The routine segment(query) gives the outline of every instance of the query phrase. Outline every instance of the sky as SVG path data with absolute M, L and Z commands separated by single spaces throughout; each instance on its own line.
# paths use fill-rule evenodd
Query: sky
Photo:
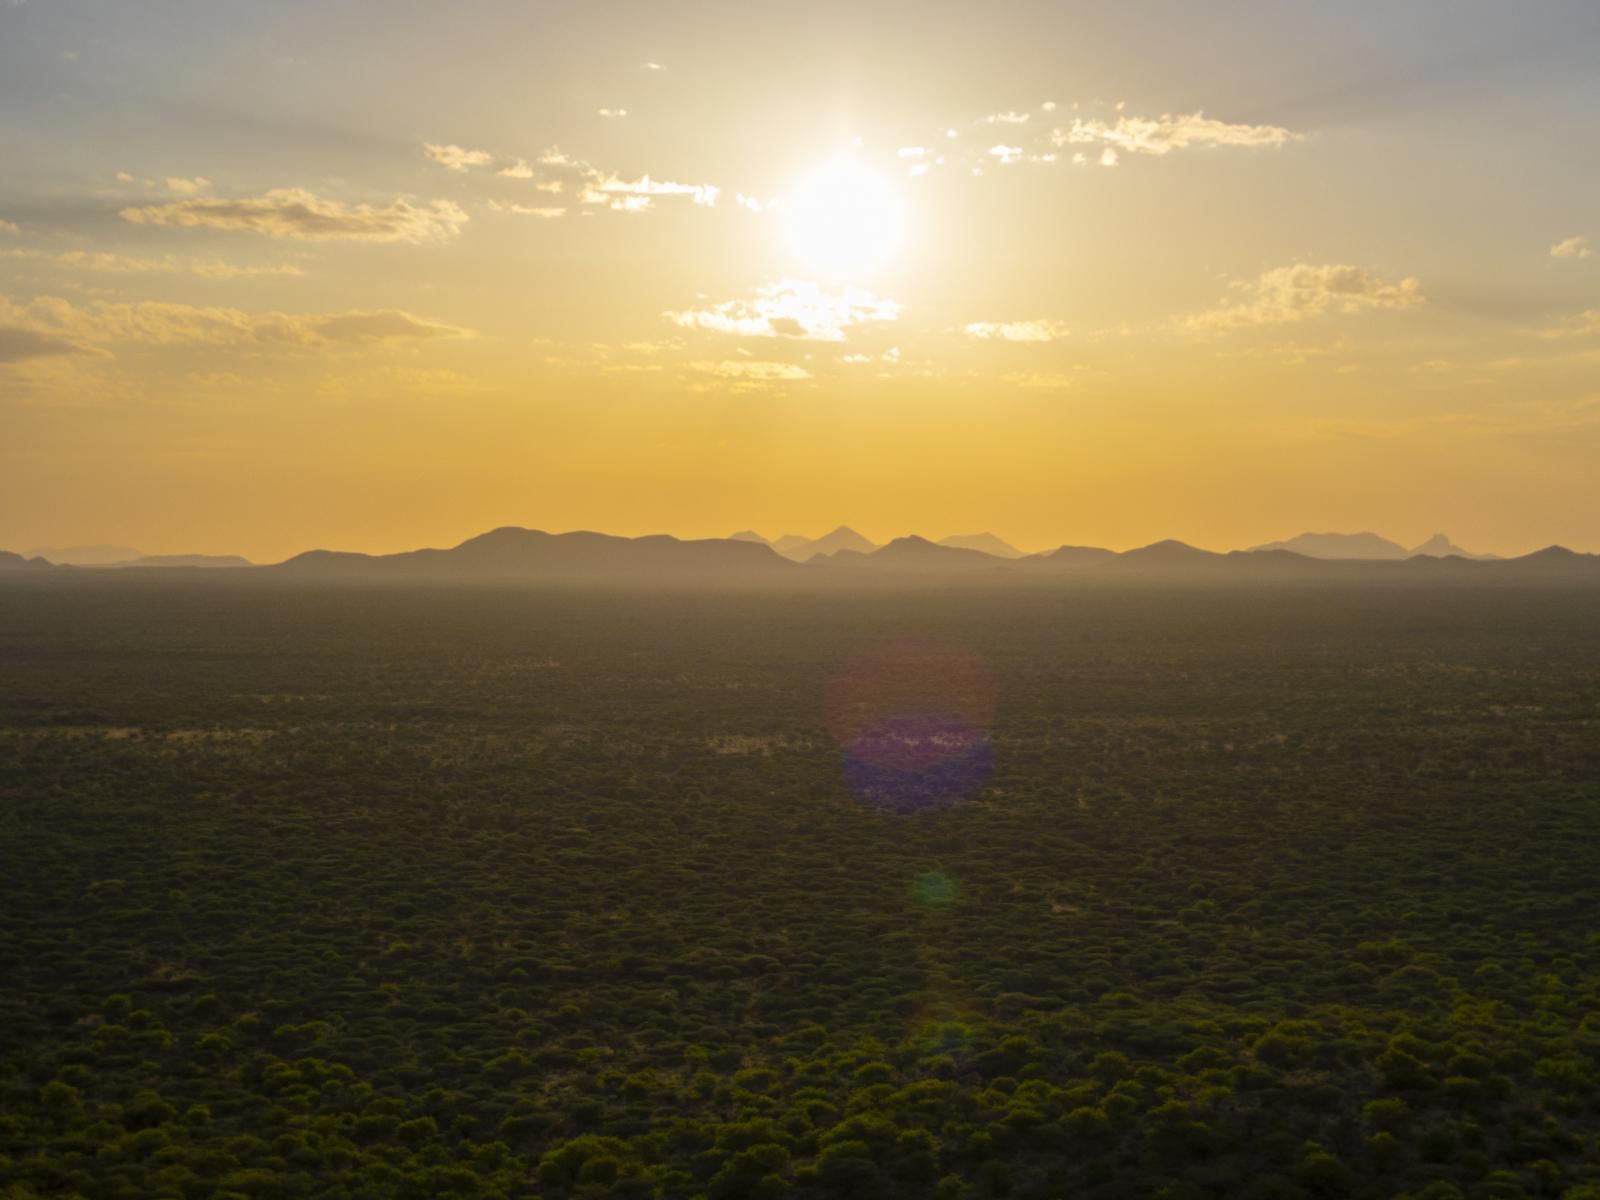
M 314 546 L 381 552 L 454 543 L 498 525 L 688 536 L 819 534 L 846 522 L 873 539 L 992 531 L 1029 550 L 1069 543 L 1125 548 L 1168 537 L 1225 550 L 1314 530 L 1374 530 L 1411 545 L 1440 530 L 1475 552 L 1600 547 L 1600 8 L 1590 0 L 1270 2 L 771 3 L 482 0 L 0 0 L 0 548 L 118 542 L 151 553 L 235 553 L 270 562 Z

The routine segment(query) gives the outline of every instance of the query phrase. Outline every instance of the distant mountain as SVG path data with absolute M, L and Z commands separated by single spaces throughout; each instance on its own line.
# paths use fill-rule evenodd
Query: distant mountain
M 1489 554 L 1475 554 L 1455 545 L 1444 533 L 1436 533 L 1425 542 L 1410 551 L 1411 555 L 1426 555 L 1434 557 L 1448 557 L 1452 556 L 1485 561 L 1496 560 L 1500 556 Z
M 6 551 L 0 551 L 0 570 L 8 571 L 17 570 L 26 570 L 51 569 L 53 564 L 44 558 L 39 556 L 25 557 L 17 553 Z
M 1253 552 L 1287 550 L 1314 559 L 1341 560 L 1398 561 L 1420 554 L 1436 557 L 1456 556 L 1469 559 L 1491 560 L 1498 556 L 1474 554 L 1454 544 L 1446 535 L 1439 533 L 1417 547 L 1408 549 L 1401 544 L 1371 532 L 1349 533 L 1312 533 L 1308 532 L 1283 541 L 1269 543 L 1249 548 Z
M 1056 567 L 1085 567 L 1103 565 L 1118 557 L 1117 553 L 1105 548 L 1064 545 L 1054 550 L 1027 556 L 1020 560 L 1023 564 Z
M 141 557 L 142 551 L 125 546 L 97 544 L 55 548 L 42 548 L 31 551 L 29 556 L 43 558 L 54 564 L 62 565 L 95 566 L 129 562 Z
M 1251 552 L 1286 550 L 1311 558 L 1334 559 L 1397 560 L 1408 558 L 1414 553 L 1398 543 L 1371 532 L 1349 533 L 1315 533 L 1307 532 L 1286 540 L 1250 547 Z
M 254 565 L 247 559 L 234 555 L 177 554 L 140 556 L 129 561 L 116 562 L 100 565 L 105 569 L 144 568 L 195 568 L 210 569 L 250 567 Z
M 785 557 L 791 556 L 792 552 L 811 543 L 812 539 L 797 534 L 786 534 L 769 543 L 774 550 Z
M 842 525 L 825 535 L 815 539 L 808 539 L 795 535 L 786 535 L 770 545 L 776 552 L 797 562 L 804 562 L 819 555 L 828 555 L 840 550 L 853 550 L 867 555 L 878 549 L 877 545 L 847 526 Z
M 887 569 L 939 570 L 1005 567 L 1009 565 L 1009 560 L 978 550 L 935 543 L 916 535 L 911 535 L 894 539 L 884 546 L 865 556 L 863 565 L 870 568 Z
M 730 534 L 728 540 L 752 542 L 759 543 L 765 545 L 769 544 L 763 536 L 751 530 L 744 530 Z
M 1172 539 L 1166 539 L 1149 545 L 1126 551 L 1115 557 L 1119 564 L 1156 566 L 1189 565 L 1222 561 L 1225 556 Z
M 985 532 L 969 535 L 952 535 L 939 540 L 938 545 L 953 548 L 974 550 L 1000 558 L 1011 559 L 1019 559 L 1025 557 L 1024 553 L 992 533 Z
M 429 549 L 379 556 L 318 550 L 307 552 L 266 570 L 289 576 L 338 579 L 403 579 L 440 581 L 649 580 L 669 578 L 681 581 L 705 578 L 729 582 L 742 578 L 775 578 L 795 569 L 768 546 L 729 539 L 683 540 L 664 535 L 626 538 L 585 531 L 556 534 L 507 526 L 479 536 L 450 549 Z

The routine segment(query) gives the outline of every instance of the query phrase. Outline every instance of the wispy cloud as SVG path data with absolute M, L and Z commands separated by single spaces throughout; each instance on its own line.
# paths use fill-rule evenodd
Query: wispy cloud
M 1051 342 L 1066 337 L 1069 331 L 1063 322 L 1045 319 L 999 322 L 978 322 L 965 325 L 964 330 L 968 335 L 979 339 L 1031 343 Z
M 1549 252 L 1551 257 L 1558 259 L 1575 260 L 1588 259 L 1592 253 L 1592 248 L 1588 239 L 1583 236 L 1575 236 L 1566 239 L 1552 246 Z
M 1077 383 L 1070 376 L 1059 373 L 1035 372 L 1008 373 L 1002 376 L 1003 380 L 1017 387 L 1030 390 L 1046 390 L 1057 391 L 1071 389 Z
M 82 353 L 82 348 L 63 338 L 25 327 L 0 321 L 0 367 L 41 358 L 63 356 Z
M 1052 139 L 1057 145 L 1082 144 L 1100 144 L 1122 152 L 1160 156 L 1192 146 L 1279 147 L 1302 136 L 1282 127 L 1270 125 L 1232 124 L 1206 117 L 1199 111 L 1184 115 L 1164 114 L 1158 118 L 1119 117 L 1113 125 L 1099 119 L 1076 119 L 1070 127 L 1053 130 Z
M 621 108 L 603 108 L 597 110 L 599 115 L 604 118 L 611 119 L 626 118 L 629 110 Z
M 1600 337 L 1600 309 L 1589 309 L 1569 319 L 1559 326 L 1541 331 L 1539 337 L 1548 340 L 1555 340 L 1573 338 Z
M 11 234 L 18 234 L 20 230 L 19 226 L 15 223 L 4 219 L 0 219 L 0 233 Z
M 491 165 L 495 157 L 487 151 L 468 149 L 455 144 L 442 144 L 424 143 L 423 150 L 429 158 L 450 170 L 463 173 L 472 167 Z
M 304 269 L 294 265 L 246 266 L 215 259 L 198 259 L 167 256 L 159 259 L 143 258 L 107 252 L 73 251 L 54 253 L 33 249 L 0 250 L 0 258 L 32 260 L 68 268 L 111 274 L 188 274 L 211 279 L 229 279 L 255 277 L 298 277 L 306 275 Z
M 58 297 L 41 297 L 20 305 L 0 296 L 0 328 L 23 331 L 48 340 L 41 345 L 63 342 L 72 349 L 46 352 L 65 353 L 88 347 L 121 342 L 163 346 L 195 344 L 224 345 L 256 344 L 286 347 L 353 346 L 471 337 L 470 331 L 393 309 L 322 314 L 252 313 L 228 307 L 206 307 L 164 302 L 100 302 L 80 307 Z
M 809 379 L 811 374 L 797 364 L 747 360 L 725 360 L 721 361 L 695 361 L 687 364 L 689 369 L 721 378 L 760 383 L 794 382 Z
M 1235 290 L 1246 293 L 1246 299 L 1189 317 L 1186 324 L 1194 330 L 1216 330 L 1295 322 L 1332 313 L 1356 313 L 1375 310 L 1399 310 L 1422 304 L 1425 300 L 1419 281 L 1413 277 L 1391 282 L 1357 266 L 1301 264 L 1267 271 L 1257 279 L 1235 285 Z
M 835 294 L 826 293 L 813 283 L 789 280 L 759 289 L 753 299 L 730 300 L 705 308 L 667 312 L 666 317 L 681 327 L 748 337 L 783 337 L 832 342 L 843 341 L 852 327 L 897 320 L 902 308 L 897 302 L 876 297 L 861 289 L 849 288 Z
M 508 204 L 492 200 L 487 205 L 492 212 L 529 216 L 542 219 L 556 219 L 566 214 L 567 209 L 559 206 L 526 206 L 518 204 Z
M 590 169 L 585 170 L 578 196 L 582 204 L 603 206 L 613 211 L 639 213 L 651 209 L 657 197 L 688 196 L 698 205 L 712 206 L 716 204 L 721 189 L 713 185 L 682 184 L 669 181 L 651 179 L 648 175 L 636 180 L 627 180 Z
M 454 236 L 469 218 L 465 211 L 449 200 L 420 204 L 401 197 L 386 205 L 347 204 L 320 198 L 302 188 L 274 189 L 259 197 L 238 199 L 196 198 L 160 205 L 122 209 L 121 218 L 139 224 L 252 232 L 276 238 L 308 240 L 347 240 L 390 243 L 439 241 Z

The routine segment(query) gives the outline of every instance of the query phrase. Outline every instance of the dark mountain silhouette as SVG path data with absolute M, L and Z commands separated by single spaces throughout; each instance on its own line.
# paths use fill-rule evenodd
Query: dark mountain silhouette
M 1201 563 L 1214 563 L 1226 557 L 1211 551 L 1204 550 L 1174 539 L 1166 539 L 1151 544 L 1126 551 L 1116 557 L 1117 564 L 1157 566 L 1190 565 Z
M 1565 586 L 1600 584 L 1600 557 L 1554 545 L 1524 556 L 1503 559 L 1421 554 L 1389 559 L 1324 558 L 1280 548 L 1217 553 L 1169 539 L 1120 553 L 1098 547 L 1072 546 L 1015 559 L 905 535 L 879 548 L 846 527 L 807 543 L 854 542 L 812 555 L 805 566 L 791 561 L 755 537 L 685 540 L 663 535 L 629 538 L 584 531 L 559 534 L 506 526 L 448 548 L 379 555 L 314 550 L 270 567 L 253 567 L 237 556 L 170 555 L 91 567 L 54 566 L 43 558 L 0 552 L 0 571 L 10 578 L 41 571 L 64 580 L 186 570 L 190 574 L 334 581 L 491 582 L 593 581 L 634 582 L 763 582 L 950 577 L 1028 581 L 1153 580 L 1256 583 L 1431 583 L 1509 585 L 1525 582 Z
M 1024 553 L 992 533 L 983 532 L 969 535 L 952 535 L 939 540 L 938 545 L 952 548 L 973 550 L 1004 559 L 1020 559 L 1025 557 Z
M 1064 545 L 1054 550 L 1027 556 L 1019 562 L 1032 566 L 1067 567 L 1078 568 L 1104 565 L 1117 557 L 1116 552 L 1104 548 Z
M 1553 545 L 1520 557 L 1494 560 L 1484 564 L 1485 568 L 1525 572 L 1567 572 L 1588 573 L 1600 569 L 1600 554 L 1580 553 L 1559 545 Z
M 55 548 L 39 548 L 30 552 L 28 557 L 41 557 L 56 565 L 94 566 L 125 563 L 140 558 L 143 552 L 127 546 L 97 544 Z
M 682 540 L 665 535 L 626 538 L 585 531 L 557 534 L 506 526 L 468 540 L 451 549 L 427 549 L 381 556 L 318 550 L 305 553 L 266 570 L 291 576 L 347 579 L 506 580 L 661 578 L 665 577 L 735 579 L 742 576 L 773 577 L 797 569 L 765 545 L 728 539 Z
M 778 553 L 797 562 L 804 562 L 819 555 L 826 555 L 845 549 L 868 554 L 878 549 L 877 545 L 847 526 L 842 525 L 817 539 L 807 539 L 794 535 L 787 535 L 772 544 L 772 548 Z
M 25 570 L 52 569 L 53 564 L 41 556 L 25 557 L 17 553 L 6 551 L 0 551 L 0 570 Z
M 1328 559 L 1400 560 L 1414 553 L 1398 543 L 1371 532 L 1347 533 L 1326 532 L 1318 533 L 1307 532 L 1283 541 L 1272 542 L 1248 548 L 1255 552 L 1286 550 L 1311 558 Z

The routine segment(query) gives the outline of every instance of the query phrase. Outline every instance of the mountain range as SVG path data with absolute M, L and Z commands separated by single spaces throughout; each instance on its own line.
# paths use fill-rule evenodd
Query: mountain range
M 788 533 L 772 542 L 750 529 L 731 534 L 731 540 L 747 541 L 770 545 L 778 554 L 797 562 L 805 562 L 834 555 L 842 551 L 862 555 L 870 555 L 886 547 L 874 543 L 848 526 L 843 525 L 815 539 Z M 973 550 L 1002 559 L 1017 559 L 1025 556 L 1023 552 L 992 533 L 947 536 L 934 544 L 955 549 Z
M 1349 533 L 1316 533 L 1306 532 L 1293 538 L 1252 547 L 1253 551 L 1286 550 L 1317 559 L 1387 561 L 1402 560 L 1418 555 L 1437 557 L 1455 556 L 1467 559 L 1492 560 L 1500 556 L 1485 554 L 1475 554 L 1456 545 L 1444 533 L 1436 533 L 1416 547 L 1409 549 L 1398 543 L 1371 532 Z
M 587 531 L 558 533 L 504 526 L 451 547 L 379 555 L 314 549 L 272 566 L 254 566 L 234 556 L 142 556 L 129 561 L 80 566 L 54 565 L 42 557 L 0 552 L 0 571 L 9 577 L 115 573 L 130 574 L 226 566 L 223 575 L 301 580 L 483 582 L 755 582 L 906 577 L 1010 580 L 1161 578 L 1196 580 L 1421 580 L 1502 581 L 1579 578 L 1600 582 L 1600 555 L 1582 554 L 1557 546 L 1515 558 L 1469 556 L 1440 534 L 1418 550 L 1451 550 L 1449 554 L 1413 553 L 1374 534 L 1311 534 L 1250 549 L 1219 553 L 1169 539 L 1125 551 L 1069 545 L 1026 556 L 989 534 L 955 536 L 938 542 L 910 534 L 879 546 L 845 526 L 814 540 L 791 535 L 772 543 L 748 531 L 726 538 L 685 540 L 665 535 L 628 538 Z

